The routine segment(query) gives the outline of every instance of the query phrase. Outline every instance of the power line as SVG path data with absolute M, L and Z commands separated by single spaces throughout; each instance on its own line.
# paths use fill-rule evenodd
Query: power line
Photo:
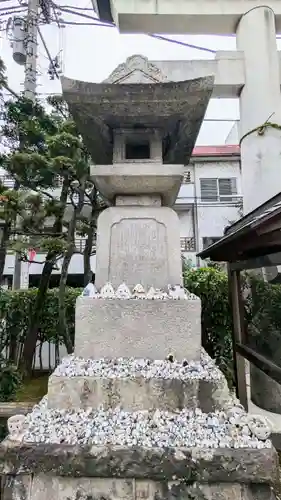
M 93 8 L 91 7 L 77 7 L 69 5 L 59 5 L 52 2 L 52 5 L 56 7 L 61 10 L 66 8 L 84 11 L 93 11 Z
M 148 35 L 150 37 L 168 42 L 176 44 L 182 46 L 198 50 L 203 51 L 210 52 L 208 53 L 216 54 L 217 50 L 212 49 L 200 46 L 199 46 L 185 42 L 180 41 L 164 37 L 160 35 L 150 34 Z
M 67 25 L 84 26 L 96 26 L 100 27 L 115 28 L 115 26 L 113 25 L 108 25 L 100 23 L 89 23 L 85 22 L 77 23 L 79 22 L 61 20 L 61 23 L 62 21 L 63 25 Z

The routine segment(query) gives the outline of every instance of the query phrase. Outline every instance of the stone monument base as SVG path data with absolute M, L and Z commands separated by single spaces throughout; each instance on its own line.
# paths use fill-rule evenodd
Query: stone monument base
M 116 379 L 81 376 L 71 378 L 53 375 L 49 378 L 48 391 L 48 408 L 69 410 L 73 408 L 85 409 L 90 408 L 97 409 L 102 406 L 106 411 L 110 408 L 121 408 L 126 411 L 152 410 L 171 411 L 186 408 L 192 409 L 199 408 L 206 413 L 217 410 L 223 410 L 230 399 L 227 383 L 224 377 L 207 381 L 202 378 L 181 380 L 175 379 L 152 378 L 148 379 L 143 377 Z
M 68 410 L 82 410 L 102 408 L 106 411 L 110 409 L 119 409 L 129 412 L 155 410 L 175 412 L 187 409 L 194 410 L 198 407 L 202 412 L 207 413 L 231 407 L 233 402 L 225 377 L 205 351 L 201 348 L 200 360 L 196 362 L 141 359 L 128 359 L 124 358 L 108 360 L 83 359 L 72 356 L 65 358 L 49 378 L 47 404 L 47 409 Z
M 10 475 L 10 486 L 13 491 L 13 497 L 22 500 L 171 500 L 179 499 L 198 500 L 276 500 L 273 488 L 277 481 L 278 457 L 273 448 L 261 450 L 245 449 L 216 449 L 204 450 L 196 448 L 184 449 L 169 448 L 165 449 L 157 449 L 109 447 L 82 447 L 68 445 L 14 444 L 7 439 L 0 447 L 0 472 Z
M 148 300 L 94 299 L 90 297 L 78 297 L 76 304 L 75 333 L 75 355 L 86 359 L 91 358 L 135 358 L 164 359 L 171 354 L 178 360 L 196 361 L 200 358 L 201 344 L 201 303 L 198 298 L 183 300 Z

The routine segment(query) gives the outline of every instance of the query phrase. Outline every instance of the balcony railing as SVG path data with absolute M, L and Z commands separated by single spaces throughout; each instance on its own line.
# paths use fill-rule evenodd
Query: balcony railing
M 84 251 L 87 239 L 86 237 L 76 237 L 75 240 L 75 246 L 77 250 L 77 251 L 82 253 Z M 21 236 L 21 239 L 25 241 L 26 243 L 30 243 L 30 247 L 32 248 L 32 242 L 29 236 Z M 10 238 L 10 242 L 16 241 L 16 236 L 11 234 Z M 92 252 L 94 252 L 96 248 L 96 240 L 94 240 L 93 243 L 92 248 Z M 13 249 L 8 249 L 8 253 L 14 253 Z M 37 253 L 43 253 L 39 250 L 41 249 L 36 249 Z
M 82 253 L 84 251 L 87 239 L 88 238 L 77 238 L 79 237 L 75 238 L 75 246 L 78 251 Z M 93 241 L 92 252 L 95 251 L 96 247 L 96 242 L 95 240 Z
M 183 252 L 194 252 L 195 250 L 195 238 L 193 237 L 182 237 L 180 238 L 181 250 Z
M 9 188 L 13 188 L 15 183 L 15 181 L 13 177 L 6 175 L 0 175 L 0 181 L 5 187 Z
M 4 174 L 0 174 L 0 181 L 5 187 L 9 188 L 13 188 L 15 181 L 13 177 Z M 54 184 L 53 186 L 54 188 L 58 188 L 62 187 L 63 179 L 64 178 L 60 176 L 56 176 L 54 180 Z

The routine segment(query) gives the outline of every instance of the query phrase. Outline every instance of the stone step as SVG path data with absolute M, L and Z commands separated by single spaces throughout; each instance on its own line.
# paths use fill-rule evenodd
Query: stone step
M 52 375 L 49 380 L 48 389 L 48 407 L 54 409 L 71 409 L 78 408 L 83 409 L 92 408 L 97 409 L 101 406 L 106 409 L 119 407 L 126 411 L 153 410 L 173 411 L 188 408 L 192 409 L 199 408 L 206 413 L 216 410 L 224 409 L 231 399 L 226 381 L 223 376 L 217 379 L 210 380 L 198 379 L 189 379 L 181 380 L 177 378 L 171 379 L 159 378 L 146 378 L 141 376 L 132 378 L 108 378 L 88 376 L 80 376 L 72 377 Z
M 75 355 L 84 358 L 110 358 L 127 357 L 159 359 L 164 359 L 171 353 L 179 360 L 194 361 L 200 359 L 201 343 L 201 301 L 196 297 L 190 300 L 147 300 L 97 299 L 82 296 L 77 298 L 75 318 Z
M 278 482 L 278 456 L 273 448 L 260 450 L 246 449 L 217 449 L 207 450 L 195 448 L 183 449 L 158 449 L 107 447 L 86 447 L 68 446 L 64 444 L 57 445 L 12 443 L 7 440 L 0 444 L 0 474 L 10 474 L 13 497 L 25 500 L 92 500 L 104 498 L 111 500 L 167 500 L 181 499 L 228 500 L 276 500 L 272 487 Z

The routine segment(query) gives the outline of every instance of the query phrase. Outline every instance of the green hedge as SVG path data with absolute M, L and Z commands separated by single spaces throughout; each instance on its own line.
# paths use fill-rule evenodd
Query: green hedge
M 15 339 L 20 342 L 23 342 L 29 326 L 29 320 L 31 316 L 31 312 L 34 308 L 37 289 L 28 289 L 30 290 L 12 291 L 0 291 L 0 318 L 5 319 L 5 323 L 2 322 L 0 334 L 0 339 L 2 346 L 8 344 Z M 59 336 L 58 317 L 58 296 L 57 289 L 52 289 L 48 291 L 47 298 L 41 319 L 41 325 L 38 339 L 42 342 L 47 341 L 62 344 L 64 340 Z M 81 293 L 81 289 L 73 288 L 67 288 L 65 301 L 66 305 L 66 315 L 70 334 L 74 340 L 74 325 L 75 303 L 77 296 Z
M 202 344 L 208 353 L 216 362 L 226 376 L 230 386 L 234 384 L 233 356 L 232 349 L 232 326 L 231 311 L 229 302 L 228 283 L 226 272 L 209 267 L 193 270 L 189 270 L 184 273 L 184 286 L 191 292 L 200 297 L 202 305 Z

